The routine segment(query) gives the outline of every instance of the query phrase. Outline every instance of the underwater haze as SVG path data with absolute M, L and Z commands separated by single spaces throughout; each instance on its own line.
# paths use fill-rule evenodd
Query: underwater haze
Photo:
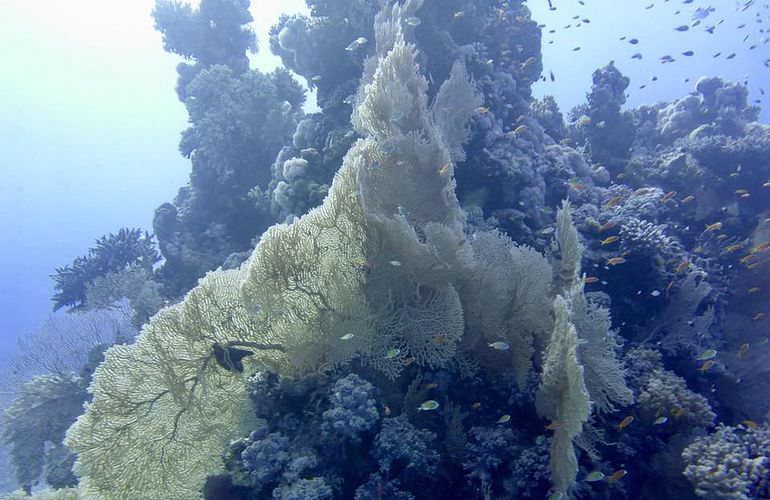
M 770 32 L 770 3 L 763 1 L 654 0 L 627 2 L 603 0 L 258 0 L 9 1 L 0 6 L 4 78 L 0 81 L 2 165 L 0 220 L 7 235 L 0 249 L 0 498 L 79 499 L 626 499 L 770 499 L 770 221 Z

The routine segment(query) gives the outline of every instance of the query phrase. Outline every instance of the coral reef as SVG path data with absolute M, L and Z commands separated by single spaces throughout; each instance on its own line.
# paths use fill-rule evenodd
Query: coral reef
M 734 499 L 767 498 L 770 494 L 770 431 L 766 426 L 760 428 L 748 427 L 739 428 L 720 425 L 714 433 L 697 439 L 683 451 L 682 457 L 686 464 L 684 474 L 694 484 L 696 495 L 707 498 Z
M 86 399 L 89 377 L 93 399 L 67 433 L 65 444 L 75 453 L 78 493 L 89 498 L 762 498 L 768 496 L 768 426 L 760 424 L 769 407 L 770 127 L 758 123 L 745 86 L 716 78 L 702 78 L 689 96 L 670 102 L 627 109 L 628 79 L 613 62 L 595 71 L 586 102 L 569 113 L 567 123 L 553 98 L 532 99 L 532 84 L 542 77 L 541 29 L 522 0 L 308 0 L 309 15 L 282 16 L 270 31 L 269 46 L 285 67 L 268 74 L 249 69 L 247 53 L 256 50 L 248 0 L 203 0 L 197 8 L 160 0 L 153 11 L 166 49 L 186 59 L 178 68 L 178 95 L 190 115 L 180 152 L 191 159 L 189 184 L 155 212 L 154 226 L 163 263 L 149 235 L 135 229 L 101 238 L 87 255 L 56 271 L 56 308 L 110 310 L 144 327 L 131 345 L 132 328 L 43 364 L 45 356 L 27 356 L 27 391 L 39 381 L 59 377 L 80 390 L 78 402 L 42 417 L 22 398 L 7 413 L 6 434 L 28 493 L 44 468 L 50 486 L 73 485 L 72 456 L 60 438 Z M 290 69 L 317 92 L 320 112 L 304 114 L 304 93 Z M 38 425 L 56 429 L 22 450 L 18 438 Z
M 332 407 L 323 413 L 323 431 L 331 437 L 338 437 L 355 441 L 359 440 L 361 434 L 372 429 L 377 423 L 380 417 L 374 394 L 374 385 L 362 379 L 355 374 L 350 374 L 336 382 L 332 389 L 331 401 Z
M 87 289 L 96 279 L 108 276 L 111 272 L 118 272 L 127 267 L 136 266 L 151 274 L 154 264 L 160 260 L 153 237 L 139 229 L 131 229 L 121 228 L 116 235 L 111 233 L 96 240 L 95 246 L 89 249 L 87 255 L 76 258 L 72 264 L 57 268 L 52 277 L 54 281 L 54 287 L 57 291 L 53 298 L 55 311 L 65 306 L 74 310 L 85 306 Z

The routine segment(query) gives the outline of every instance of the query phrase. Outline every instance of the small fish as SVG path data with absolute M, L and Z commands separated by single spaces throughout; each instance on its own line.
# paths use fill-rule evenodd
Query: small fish
M 745 342 L 740 345 L 737 355 L 739 358 L 744 356 L 748 352 L 750 348 L 750 344 L 746 342 Z
M 764 318 L 765 317 L 765 313 L 763 312 L 758 312 L 754 314 L 751 316 L 752 321 L 758 321 Z
M 605 475 L 603 472 L 599 471 L 594 471 L 590 473 L 583 479 L 587 482 L 596 482 L 601 481 L 605 479 Z
M 418 407 L 418 411 L 430 411 L 435 410 L 439 407 L 439 403 L 435 400 L 428 400 L 424 402 Z
M 553 72 L 554 71 L 549 71 L 549 76 L 551 81 L 554 82 L 555 82 L 555 76 Z
M 585 276 L 583 280 L 585 284 L 590 284 L 595 283 L 599 281 L 599 278 L 594 276 Z
M 614 227 L 615 227 L 616 223 L 613 221 L 609 221 L 607 222 L 601 226 L 600 225 L 599 231 L 602 232 L 610 229 Z
M 510 347 L 510 346 L 507 342 L 503 341 L 498 341 L 488 344 L 488 346 L 494 349 L 502 351 L 507 351 Z
M 624 469 L 620 469 L 616 471 L 613 474 L 608 477 L 608 481 L 609 483 L 613 483 L 621 479 L 626 475 L 627 475 L 628 471 Z
M 749 193 L 750 192 L 746 189 L 739 189 L 735 190 L 735 192 L 736 195 L 741 195 Z
M 600 241 L 601 242 L 601 246 L 603 246 L 611 244 L 617 241 L 618 241 L 619 237 L 617 236 L 610 236 Z
M 392 412 L 389 406 L 385 405 L 383 408 L 383 413 L 384 411 L 385 416 L 390 416 Z
M 705 372 L 715 365 L 715 361 L 713 360 L 707 360 L 697 369 L 701 372 Z
M 732 53 L 725 58 L 727 59 L 733 59 L 736 55 L 736 53 Z
M 681 25 L 679 26 L 674 28 L 674 30 L 681 32 L 685 32 L 689 30 L 691 26 L 687 25 Z
M 602 208 L 606 209 L 615 207 L 616 206 L 622 201 L 623 197 L 619 195 L 611 198 L 605 203 L 604 204 Z
M 415 27 L 419 26 L 421 23 L 421 19 L 415 16 L 410 16 L 405 19 L 406 24 L 410 26 Z
M 668 420 L 668 417 L 664 416 L 660 416 L 652 423 L 656 426 L 665 424 Z
M 630 415 L 626 417 L 617 425 L 618 430 L 622 430 L 627 427 L 634 421 L 635 417 L 631 415 Z
M 753 294 L 758 292 L 762 290 L 761 289 L 760 287 L 752 287 L 747 290 L 748 294 Z
M 661 196 L 661 200 L 660 198 L 661 203 L 665 203 L 672 199 L 678 193 L 675 191 L 670 191 Z
M 715 58 L 719 57 L 721 54 L 721 52 L 718 52 L 716 53 L 711 57 Z
M 356 50 L 360 47 L 364 45 L 368 42 L 368 39 L 364 37 L 359 37 L 349 44 L 345 49 L 347 51 L 351 51 L 351 52 Z
M 674 273 L 679 274 L 690 267 L 690 265 L 689 261 L 685 260 L 683 260 L 676 268 Z
M 438 386 L 438 384 L 434 382 L 432 383 L 426 384 L 425 388 L 429 390 L 432 389 L 437 388 Z
M 546 430 L 550 430 L 552 431 L 561 428 L 563 424 L 564 423 L 558 420 L 553 420 L 555 421 L 552 421 L 548 424 L 545 427 Z
M 472 409 L 477 409 L 481 407 L 481 403 L 479 402 L 474 402 L 471 406 Z
M 639 40 L 635 38 L 631 38 L 633 39 L 628 40 L 629 43 L 633 45 L 637 45 L 639 42 Z
M 537 58 L 533 57 L 530 57 L 522 63 L 521 66 L 522 69 L 525 69 L 531 66 L 537 62 Z
M 409 366 L 415 362 L 417 358 L 413 357 L 408 357 L 410 358 L 405 359 L 403 363 L 403 364 L 405 367 Z
M 401 353 L 400 349 L 394 348 L 393 349 L 389 349 L 386 353 L 385 358 L 388 359 L 392 359 L 396 357 Z
M 765 188 L 770 188 L 770 181 L 763 183 L 762 187 Z
M 758 429 L 759 425 L 755 421 L 747 419 L 740 422 L 749 429 Z
M 511 420 L 511 416 L 509 414 L 505 414 L 501 416 L 500 416 L 498 420 L 495 422 L 498 424 L 503 424 L 508 422 Z
M 690 50 L 686 50 L 688 51 L 682 52 L 682 55 L 689 57 L 694 55 L 695 54 L 694 51 Z
M 714 222 L 714 223 L 706 225 L 706 228 L 704 232 L 718 231 L 722 229 L 724 223 L 720 222 Z
M 354 338 L 354 334 L 350 333 L 349 333 L 340 337 L 340 339 L 346 341 L 351 339 Z
M 743 244 L 741 243 L 735 243 L 724 248 L 725 253 L 732 253 L 743 248 Z
M 520 125 L 513 131 L 515 135 L 520 135 L 527 131 L 528 129 L 529 128 L 525 125 Z
M 465 12 L 461 10 L 454 13 L 453 17 L 456 19 L 462 18 L 465 14 Z
M 394 267 L 401 267 L 402 265 L 403 264 L 399 261 L 397 260 L 393 260 L 389 262 L 390 265 Z
M 641 60 L 643 56 L 642 55 L 641 53 L 636 53 L 631 56 L 632 59 L 636 59 Z
M 652 290 L 650 293 L 651 296 L 653 297 L 657 297 L 661 295 L 661 292 L 658 290 Z
M 448 162 L 442 166 L 438 169 L 438 173 L 440 176 L 444 176 L 448 173 L 451 166 L 451 162 Z
M 483 114 L 489 112 L 490 108 L 482 106 L 479 106 L 476 110 L 478 113 Z
M 695 200 L 695 196 L 691 195 L 689 195 L 687 196 L 681 200 L 681 203 L 684 204 L 691 202 Z
M 625 263 L 626 259 L 622 257 L 612 257 L 606 261 L 606 265 L 614 266 Z
M 697 361 L 704 361 L 714 359 L 717 355 L 718 353 L 719 352 L 713 349 L 710 349 L 703 352 L 694 358 Z

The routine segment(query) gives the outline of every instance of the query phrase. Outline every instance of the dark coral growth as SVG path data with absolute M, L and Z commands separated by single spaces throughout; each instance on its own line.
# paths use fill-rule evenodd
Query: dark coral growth
M 71 265 L 58 268 L 52 276 L 57 293 L 53 296 L 54 306 L 54 311 L 66 306 L 72 310 L 82 308 L 85 304 L 88 285 L 92 284 L 97 278 L 107 276 L 110 272 L 121 271 L 127 267 L 136 266 L 151 272 L 155 263 L 160 260 L 153 237 L 146 232 L 139 229 L 131 229 L 121 228 L 116 235 L 111 233 L 96 240 L 94 247 L 90 248 L 86 255 L 76 258 Z
M 207 271 L 222 265 L 231 254 L 250 249 L 254 238 L 273 222 L 268 209 L 258 203 L 260 189 L 266 189 L 275 155 L 288 143 L 301 116 L 305 93 L 286 69 L 279 69 L 267 74 L 248 68 L 247 52 L 256 50 L 256 39 L 247 24 L 252 21 L 248 0 L 204 0 L 196 10 L 174 2 L 159 1 L 154 11 L 156 27 L 163 35 L 165 48 L 184 57 L 186 61 L 177 67 L 178 75 L 177 93 L 187 109 L 191 126 L 181 134 L 180 152 L 192 160 L 192 170 L 189 184 L 181 189 L 173 203 L 165 203 L 156 210 L 153 224 L 165 262 L 158 274 L 167 294 L 174 297 L 188 290 Z

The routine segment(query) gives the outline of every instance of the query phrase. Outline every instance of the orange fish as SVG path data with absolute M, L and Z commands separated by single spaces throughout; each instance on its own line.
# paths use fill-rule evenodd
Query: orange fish
M 724 249 L 726 253 L 732 253 L 744 247 L 742 243 L 737 243 L 728 246 Z
M 717 221 L 711 224 L 707 224 L 705 229 L 704 232 L 717 231 L 721 230 L 723 226 L 722 222 Z
M 695 198 L 693 195 L 689 195 L 687 196 L 681 200 L 681 203 L 685 204 L 695 200 Z
M 675 273 L 678 274 L 688 269 L 690 265 L 689 261 L 685 260 L 683 260 L 677 267 L 675 270 Z
M 619 237 L 617 236 L 610 236 L 600 241 L 601 242 L 601 246 L 603 246 L 611 244 L 617 241 L 618 241 Z
M 583 280 L 585 284 L 590 284 L 595 283 L 599 281 L 599 278 L 594 276 L 584 276 L 584 280 Z
M 746 342 L 745 342 L 740 345 L 738 353 L 738 357 L 742 357 L 743 356 L 748 352 L 750 348 L 750 344 Z
M 746 419 L 741 422 L 741 424 L 745 425 L 747 428 L 752 429 L 758 429 L 759 426 L 756 422 L 752 420 Z
M 622 257 L 615 257 L 608 259 L 606 262 L 607 265 L 613 266 L 621 264 L 626 262 L 626 259 Z
M 615 227 L 616 223 L 612 221 L 608 221 L 599 228 L 600 232 L 602 232 L 610 229 L 614 227 Z
M 666 287 L 666 289 L 665 294 L 666 292 L 666 297 L 668 297 L 672 288 L 674 284 L 674 280 L 670 281 Z
M 617 425 L 618 430 L 622 430 L 627 427 L 633 422 L 635 417 L 630 415 L 626 417 Z
M 561 421 L 555 420 L 553 421 L 552 421 L 548 424 L 545 427 L 546 430 L 555 430 L 560 428 L 563 424 Z
M 701 372 L 705 372 L 715 365 L 715 361 L 713 360 L 707 360 L 697 369 Z
M 677 193 L 676 191 L 672 191 L 668 192 L 663 195 L 662 196 L 660 202 L 665 203 L 671 200 Z
M 624 469 L 619 469 L 607 478 L 608 482 L 612 483 L 617 481 L 621 479 L 626 475 L 627 475 L 628 471 Z
M 612 208 L 619 204 L 621 202 L 622 198 L 622 197 L 618 195 L 613 197 L 606 202 L 603 206 L 604 209 Z

